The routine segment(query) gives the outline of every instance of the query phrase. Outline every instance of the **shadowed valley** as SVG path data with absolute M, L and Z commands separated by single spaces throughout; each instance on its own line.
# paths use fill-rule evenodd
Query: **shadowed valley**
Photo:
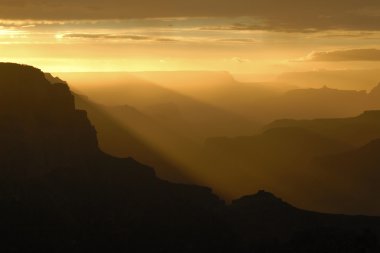
M 356 181 L 356 175 L 346 174 L 337 181 L 333 178 L 339 177 L 339 173 L 320 164 L 320 160 L 339 154 L 343 155 L 360 148 L 380 137 L 379 124 L 380 120 L 378 86 L 367 91 L 341 90 L 327 88 L 282 90 L 271 85 L 240 83 L 224 72 L 198 72 L 148 73 L 134 73 L 115 74 L 97 75 L 95 88 L 82 82 L 80 78 L 89 77 L 90 73 L 66 75 L 74 81 L 73 88 L 90 97 L 84 98 L 76 95 L 77 107 L 89 111 L 89 117 L 98 130 L 100 148 L 119 157 L 131 156 L 156 169 L 158 176 L 174 182 L 193 183 L 209 186 L 219 195 L 228 201 L 262 189 L 273 191 L 301 207 L 309 209 L 330 212 L 379 215 L 380 211 L 376 196 L 378 190 L 365 187 L 365 182 L 376 176 L 377 163 L 372 163 L 372 170 L 361 183 L 350 183 L 350 187 L 346 186 L 346 182 Z M 351 192 L 363 192 L 366 196 L 365 201 L 360 197 L 354 197 Z M 108 93 L 103 97 L 101 91 L 108 79 Z M 93 99 L 105 104 L 97 104 L 90 101 Z M 118 96 L 112 101 L 112 92 Z M 363 205 L 366 200 L 373 204 Z M 357 165 L 356 170 L 360 171 L 361 166 Z M 151 91 L 158 88 L 159 92 Z M 213 108 L 213 112 L 206 108 Z

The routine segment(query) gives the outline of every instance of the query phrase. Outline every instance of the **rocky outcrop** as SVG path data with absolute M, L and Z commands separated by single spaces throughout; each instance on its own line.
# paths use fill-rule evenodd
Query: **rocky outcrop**
M 43 73 L 39 70 L 32 67 L 12 64 L 0 64 L 0 143 L 1 171 L 2 179 L 9 177 L 23 179 L 40 176 L 51 171 L 52 167 L 67 167 L 81 165 L 88 163 L 100 154 L 97 144 L 96 131 L 87 118 L 86 111 L 75 110 L 74 98 L 66 84 L 60 83 L 52 84 L 46 80 Z

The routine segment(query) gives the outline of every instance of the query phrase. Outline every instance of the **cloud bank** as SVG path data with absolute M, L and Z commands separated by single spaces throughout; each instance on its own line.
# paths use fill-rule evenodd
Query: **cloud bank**
M 167 42 L 176 42 L 180 41 L 175 39 L 169 38 L 159 37 L 147 36 L 143 35 L 123 34 L 103 34 L 83 33 L 69 33 L 61 35 L 61 38 L 66 38 L 87 39 L 99 39 L 106 40 L 110 39 L 117 40 L 122 40 L 143 41 L 148 41 Z
M 230 27 L 237 29 L 258 29 L 292 31 L 313 31 L 334 29 L 347 30 L 365 30 L 380 31 L 380 0 L 322 0 L 316 1 L 294 0 L 236 0 L 232 2 L 225 0 L 194 0 L 190 1 L 172 0 L 110 0 L 106 1 L 96 0 L 59 0 L 0 0 L 0 17 L 4 19 L 62 20 L 76 20 L 125 19 L 199 17 L 253 17 L 258 21 L 253 24 L 239 24 Z
M 355 61 L 380 61 L 380 50 L 378 49 L 352 49 L 348 50 L 341 50 L 321 52 L 313 52 L 303 60 L 310 61 L 315 61 L 332 62 Z

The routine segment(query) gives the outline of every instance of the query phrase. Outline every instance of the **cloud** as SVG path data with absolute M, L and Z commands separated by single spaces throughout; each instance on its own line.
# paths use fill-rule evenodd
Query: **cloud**
M 104 34 L 94 33 L 67 33 L 65 34 L 59 34 L 59 39 L 67 38 L 82 39 L 93 39 L 114 40 L 123 40 L 142 41 L 146 41 L 167 42 L 175 42 L 179 41 L 179 40 L 171 38 L 167 38 L 148 36 L 143 35 L 119 34 L 110 34 L 102 33 Z
M 296 24 L 293 26 L 289 24 L 285 25 L 285 24 L 278 24 L 270 23 L 268 19 L 267 22 L 263 22 L 254 24 L 244 23 L 237 23 L 229 25 L 215 26 L 210 26 L 202 27 L 201 30 L 218 31 L 266 31 L 264 30 L 279 32 L 289 32 L 296 33 L 294 32 L 303 33 L 313 33 L 325 30 L 329 30 L 329 28 L 324 28 L 316 26 L 300 26 Z
M 258 43 L 258 41 L 254 39 L 246 38 L 224 38 L 226 39 L 221 39 L 217 40 L 218 42 L 233 43 L 250 44 L 254 43 Z
M 114 34 L 106 34 L 86 33 L 67 33 L 69 34 L 65 34 L 61 37 L 66 38 L 72 38 L 91 39 L 120 39 L 139 40 L 151 40 L 152 38 L 147 36 L 137 35 Z
M 237 57 L 235 57 L 230 60 L 236 63 L 248 63 L 252 62 L 248 59 Z
M 351 49 L 347 50 L 339 50 L 333 51 L 317 52 L 313 52 L 306 57 L 301 60 L 305 61 L 319 61 L 332 62 L 355 61 L 380 61 L 380 50 L 378 49 Z
M 231 25 L 229 29 L 257 29 L 290 31 L 315 31 L 336 29 L 345 30 L 357 30 L 380 31 L 380 0 L 320 0 L 316 1 L 294 0 L 236 0 L 232 2 L 228 0 L 194 0 L 190 1 L 178 0 L 110 0 L 106 1 L 100 0 L 48 0 L 0 0 L 0 16 L 4 19 L 65 20 L 137 19 L 150 18 L 210 17 L 255 17 L 256 23 Z
M 92 40 L 90 39 L 97 40 L 125 40 L 136 41 L 159 42 L 185 42 L 189 43 L 193 42 L 212 43 L 218 42 L 222 43 L 235 44 L 235 43 L 240 44 L 248 44 L 257 43 L 258 41 L 254 39 L 248 38 L 224 38 L 211 40 L 206 38 L 201 39 L 199 38 L 181 38 L 181 39 L 169 37 L 158 37 L 147 35 L 126 34 L 122 33 L 115 33 L 117 34 L 111 33 L 58 33 L 54 36 L 60 40 L 65 38 L 70 39 L 87 39 Z
M 355 38 L 368 39 L 368 40 L 373 39 L 377 39 L 377 41 L 380 37 L 380 33 L 378 32 L 358 31 L 326 31 L 328 32 L 323 32 L 318 34 L 314 34 L 312 38 L 320 38 L 324 39 L 325 38 L 329 39 L 332 38 L 336 38 L 341 39 L 339 38 L 347 39 L 345 38 L 351 39 Z

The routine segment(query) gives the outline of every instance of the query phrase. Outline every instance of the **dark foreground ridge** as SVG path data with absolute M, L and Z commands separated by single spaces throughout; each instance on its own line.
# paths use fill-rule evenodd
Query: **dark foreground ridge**
M 2 234 L 0 248 L 2 252 L 197 252 L 378 252 L 377 238 L 380 232 L 380 219 L 375 217 L 332 215 L 304 211 L 291 206 L 273 195 L 263 191 L 252 196 L 244 197 L 227 206 L 207 188 L 171 183 L 158 179 L 153 170 L 131 159 L 114 158 L 100 151 L 97 144 L 96 131 L 87 118 L 86 112 L 75 109 L 73 96 L 66 84 L 49 82 L 41 71 L 32 67 L 5 63 L 0 65 L 0 225 Z

